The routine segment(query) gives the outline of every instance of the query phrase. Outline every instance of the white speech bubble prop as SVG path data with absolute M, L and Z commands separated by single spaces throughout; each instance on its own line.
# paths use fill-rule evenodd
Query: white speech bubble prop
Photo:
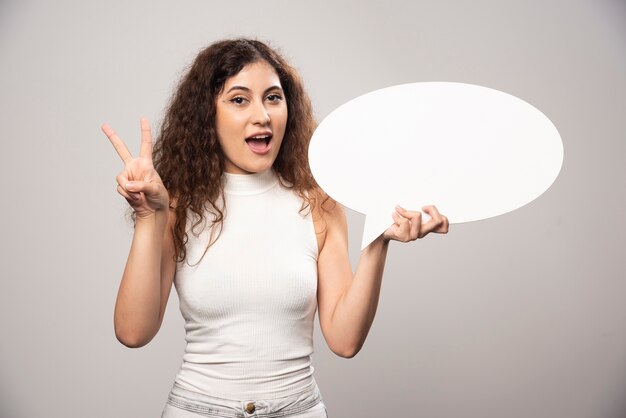
M 366 215 L 362 244 L 363 249 L 393 224 L 392 213 L 396 204 L 410 210 L 419 210 L 424 206 L 433 204 L 454 223 L 480 220 L 510 212 L 534 200 L 549 188 L 559 174 L 563 158 L 563 146 L 557 129 L 543 113 L 523 100 L 497 90 L 475 85 L 450 82 L 422 82 L 394 86 L 374 91 L 356 98 L 340 106 L 322 121 L 313 135 L 309 149 L 309 163 L 315 179 L 325 192 L 344 205 Z

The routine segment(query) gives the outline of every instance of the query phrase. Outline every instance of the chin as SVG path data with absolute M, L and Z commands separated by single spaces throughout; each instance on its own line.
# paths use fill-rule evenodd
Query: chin
M 257 164 L 245 167 L 242 167 L 243 170 L 250 173 L 258 173 L 263 172 L 273 167 L 273 162 L 271 163 L 261 164 Z
M 259 163 L 260 164 L 256 164 L 256 168 L 258 168 L 258 171 L 264 171 L 268 169 L 272 168 L 275 161 L 275 159 L 272 159 L 271 161 Z
M 255 171 L 258 173 L 263 172 L 267 170 L 272 168 L 272 165 L 268 165 L 258 169 L 258 170 Z

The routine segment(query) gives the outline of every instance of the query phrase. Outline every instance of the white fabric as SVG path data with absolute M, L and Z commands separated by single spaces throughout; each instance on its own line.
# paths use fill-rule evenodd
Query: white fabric
M 209 229 L 205 228 L 199 236 L 189 233 L 186 261 L 178 265 L 174 282 L 180 301 L 180 309 L 185 321 L 187 344 L 181 368 L 174 383 L 186 389 L 225 399 L 272 398 L 290 395 L 314 386 L 311 356 L 313 352 L 313 322 L 317 306 L 317 240 L 309 208 L 299 213 L 302 201 L 296 193 L 282 186 L 272 169 L 260 173 L 245 175 L 223 173 L 226 209 L 222 233 L 216 243 L 211 246 L 200 263 L 196 265 L 203 253 L 209 238 Z M 201 225 L 194 230 L 200 232 Z

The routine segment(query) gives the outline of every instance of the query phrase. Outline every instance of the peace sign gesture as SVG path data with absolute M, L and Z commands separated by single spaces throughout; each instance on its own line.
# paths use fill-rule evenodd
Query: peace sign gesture
M 135 211 L 137 218 L 146 218 L 158 211 L 167 209 L 169 205 L 169 195 L 161 179 L 153 165 L 152 154 L 152 138 L 150 125 L 147 118 L 141 118 L 141 145 L 139 157 L 133 158 L 125 144 L 108 124 L 103 124 L 101 128 L 111 142 L 126 166 L 116 177 L 118 184 L 117 190 L 124 197 Z

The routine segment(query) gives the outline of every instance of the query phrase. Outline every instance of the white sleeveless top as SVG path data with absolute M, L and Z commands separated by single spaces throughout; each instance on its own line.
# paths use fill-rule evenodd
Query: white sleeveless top
M 222 232 L 219 238 L 209 249 L 200 263 L 195 265 L 203 254 L 209 238 L 209 229 L 205 227 L 198 237 L 188 231 L 197 218 L 188 220 L 187 261 L 178 264 L 174 282 L 179 298 L 181 312 L 184 318 L 187 344 L 181 368 L 176 377 L 175 384 L 185 389 L 231 400 L 272 398 L 286 396 L 309 389 L 315 385 L 311 356 L 313 352 L 313 322 L 317 306 L 317 266 L 318 246 L 313 222 L 308 208 L 299 214 L 302 200 L 296 193 L 281 186 L 273 169 L 249 175 L 223 173 L 226 209 Z M 213 216 L 207 212 L 208 221 Z M 194 231 L 200 232 L 201 224 Z

